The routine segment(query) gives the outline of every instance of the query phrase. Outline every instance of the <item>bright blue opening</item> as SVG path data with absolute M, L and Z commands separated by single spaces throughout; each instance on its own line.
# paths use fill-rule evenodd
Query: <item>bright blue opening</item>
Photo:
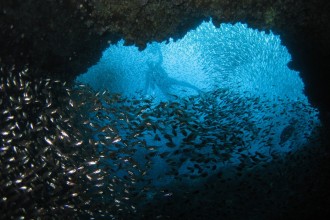
M 196 94 L 195 86 L 203 91 L 213 90 L 214 86 L 225 88 L 230 88 L 231 91 L 248 92 L 258 95 L 266 95 L 270 97 L 286 97 L 292 100 L 300 100 L 307 101 L 303 93 L 304 86 L 298 72 L 290 70 L 286 64 L 292 59 L 286 48 L 282 45 L 279 37 L 271 33 L 269 34 L 248 28 L 245 24 L 238 23 L 234 25 L 228 24 L 222 24 L 220 28 L 215 28 L 211 22 L 203 22 L 197 29 L 191 31 L 182 39 L 175 42 L 171 39 L 169 43 L 152 43 L 141 53 L 135 46 L 123 46 L 123 40 L 115 46 L 110 46 L 104 53 L 98 64 L 90 68 L 87 73 L 80 76 L 77 81 L 88 83 L 97 90 L 107 89 L 112 92 L 132 95 L 139 90 L 148 95 L 154 96 L 158 99 L 163 100 L 167 98 L 164 92 L 169 92 L 177 95 Z M 167 79 L 159 79 L 157 83 L 149 74 L 152 64 L 155 71 L 166 73 L 157 75 L 163 76 Z M 153 81 L 147 86 L 148 81 Z M 166 86 L 160 86 L 164 82 Z
M 224 133 L 224 140 L 215 140 L 214 143 L 224 146 L 228 143 L 237 143 L 237 151 L 228 162 L 217 161 L 216 168 L 205 165 L 204 170 L 206 169 L 210 175 L 217 172 L 229 164 L 233 166 L 242 163 L 241 155 L 246 154 L 260 160 L 271 161 L 274 153 L 281 154 L 298 149 L 305 145 L 314 128 L 319 126 L 318 111 L 310 106 L 306 97 L 303 93 L 304 86 L 298 72 L 288 69 L 287 64 L 291 58 L 287 50 L 281 43 L 279 36 L 262 32 L 248 28 L 245 24 L 222 24 L 220 28 L 215 28 L 211 22 L 203 22 L 198 28 L 187 33 L 185 37 L 175 42 L 171 40 L 167 43 L 151 43 L 142 53 L 134 46 L 123 46 L 123 41 L 105 50 L 101 59 L 98 64 L 90 68 L 88 72 L 78 77 L 77 81 L 90 84 L 94 89 L 102 91 L 106 89 L 113 93 L 119 93 L 129 98 L 140 99 L 149 99 L 153 101 L 155 108 L 165 101 L 181 102 L 183 111 L 188 111 L 199 116 L 192 121 L 203 125 L 202 128 L 207 128 L 207 120 L 217 120 L 219 132 Z M 154 186 L 170 184 L 174 177 L 168 174 L 168 167 L 163 159 L 159 157 L 153 157 L 153 166 L 148 176 L 154 178 Z M 140 136 L 140 140 L 145 140 L 148 146 L 158 146 L 158 154 L 170 151 L 166 146 L 167 138 L 159 131 L 147 131 Z M 222 89 L 217 99 L 209 104 L 206 100 L 198 111 L 194 110 L 194 106 L 198 106 L 201 102 L 196 102 L 185 107 L 184 100 L 189 100 L 189 97 L 198 97 L 204 94 L 215 92 L 218 88 Z M 178 175 L 191 174 L 189 167 L 195 164 L 190 158 L 183 162 L 177 167 Z M 213 108 L 215 104 L 225 112 L 224 117 L 208 115 L 203 115 L 200 109 Z M 191 146 L 195 150 L 197 145 L 202 143 L 203 138 L 210 138 L 207 130 L 198 128 L 198 136 L 195 140 L 196 146 Z M 178 130 L 176 135 L 172 137 L 174 145 L 179 145 L 187 135 Z M 212 155 L 215 145 L 211 145 L 199 151 L 199 155 Z M 129 126 L 121 125 L 120 134 L 122 138 L 129 138 Z M 229 135 L 224 132 L 227 127 L 231 127 Z M 231 138 L 238 138 L 242 142 L 234 142 Z M 172 130 L 173 126 L 169 123 L 167 130 Z M 181 156 L 175 155 L 172 160 L 177 160 Z M 154 118 L 154 124 L 160 119 Z M 198 168 L 193 173 L 197 176 Z M 244 141 L 244 146 L 239 145 Z M 184 156 L 189 158 L 189 153 Z M 172 108 L 170 104 L 166 108 Z M 172 153 L 177 149 L 173 148 Z M 198 177 L 196 181 L 201 181 Z

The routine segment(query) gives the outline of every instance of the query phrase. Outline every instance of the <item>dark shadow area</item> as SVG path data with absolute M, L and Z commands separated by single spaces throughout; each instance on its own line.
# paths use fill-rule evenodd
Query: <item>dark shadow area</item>
M 177 193 L 176 196 L 158 198 L 148 204 L 143 211 L 144 216 L 137 219 L 228 219 L 328 219 L 330 216 L 330 194 L 329 190 L 330 178 L 330 157 L 327 136 L 329 132 L 328 128 L 324 128 L 315 138 L 316 142 L 312 141 L 308 147 L 282 157 L 274 157 L 272 162 L 265 164 L 261 163 L 252 169 L 245 167 L 238 169 L 229 170 L 230 174 L 219 173 L 207 179 L 204 184 L 193 188 L 187 188 L 181 189 L 180 187 L 168 189 Z

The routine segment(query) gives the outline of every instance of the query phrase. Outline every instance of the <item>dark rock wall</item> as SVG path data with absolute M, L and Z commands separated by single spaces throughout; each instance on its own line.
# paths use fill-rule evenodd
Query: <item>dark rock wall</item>
M 80 6 L 82 1 L 61 1 L 57 0 L 35 1 L 31 0 L 23 1 L 9 1 L 1 0 L 0 7 L 0 25 L 1 29 L 0 40 L 1 44 L 0 57 L 1 62 L 9 65 L 14 64 L 18 67 L 26 65 L 33 69 L 36 75 L 50 75 L 56 78 L 65 78 L 69 80 L 75 77 L 76 74 L 85 71 L 87 67 L 95 63 L 99 58 L 103 49 L 107 45 L 102 40 L 99 35 L 91 31 L 84 23 L 88 13 L 86 10 L 82 10 Z
M 181 38 L 188 30 L 197 26 L 201 21 L 212 17 L 215 24 L 218 25 L 223 22 L 246 22 L 251 27 L 261 30 L 271 30 L 282 37 L 283 42 L 288 48 L 293 57 L 293 62 L 290 66 L 300 71 L 306 85 L 306 92 L 312 103 L 326 112 L 330 111 L 330 81 L 327 73 L 330 68 L 329 55 L 330 45 L 329 41 L 330 29 L 328 24 L 330 7 L 327 0 L 318 0 L 307 1 L 299 0 L 273 0 L 269 1 L 253 0 L 239 0 L 235 1 L 225 0 L 124 0 L 51 0 L 39 1 L 29 0 L 23 1 L 13 0 L 9 1 L 0 0 L 0 41 L 1 45 L 0 56 L 1 63 L 19 66 L 28 65 L 38 75 L 45 74 L 70 80 L 97 62 L 102 52 L 109 43 L 115 43 L 121 38 L 125 39 L 127 45 L 134 44 L 143 49 L 148 41 L 163 41 L 171 37 L 175 39 Z

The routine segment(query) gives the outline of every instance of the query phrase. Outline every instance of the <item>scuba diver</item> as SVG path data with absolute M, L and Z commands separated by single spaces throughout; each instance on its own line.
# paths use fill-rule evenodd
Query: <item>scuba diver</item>
M 149 88 L 150 88 L 155 91 L 156 87 L 163 93 L 163 94 L 169 98 L 172 94 L 170 92 L 172 86 L 180 86 L 192 89 L 198 92 L 200 94 L 201 90 L 195 86 L 190 84 L 190 83 L 183 81 L 177 80 L 168 76 L 168 73 L 164 70 L 162 66 L 163 60 L 163 56 L 161 52 L 160 47 L 159 45 L 155 45 L 155 50 L 152 50 L 153 54 L 157 53 L 158 55 L 158 60 L 154 61 L 150 61 L 146 64 L 148 64 L 148 69 L 146 73 L 146 78 L 145 93 L 147 93 Z

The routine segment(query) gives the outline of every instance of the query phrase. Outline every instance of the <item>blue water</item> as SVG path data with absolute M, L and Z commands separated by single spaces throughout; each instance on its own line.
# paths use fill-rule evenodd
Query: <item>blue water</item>
M 183 176 L 185 185 L 203 181 L 197 169 L 192 173 L 198 177 L 194 180 L 184 177 L 190 172 L 189 167 L 197 163 L 191 158 L 203 155 L 216 161 L 205 165 L 202 170 L 207 170 L 209 176 L 221 170 L 242 163 L 242 154 L 257 157 L 264 162 L 271 161 L 274 154 L 281 156 L 305 146 L 312 132 L 319 124 L 318 111 L 311 106 L 303 92 L 304 84 L 298 72 L 288 69 L 287 64 L 292 59 L 285 46 L 281 44 L 280 38 L 271 32 L 268 34 L 249 28 L 244 24 L 222 24 L 220 28 L 215 28 L 211 22 L 203 22 L 198 28 L 187 33 L 185 37 L 174 42 L 171 38 L 168 43 L 150 43 L 145 50 L 140 51 L 134 46 L 123 46 L 123 41 L 111 46 L 103 52 L 102 58 L 84 74 L 77 78 L 77 82 L 89 84 L 97 91 L 107 90 L 111 93 L 118 93 L 130 100 L 151 100 L 151 107 L 142 111 L 149 115 L 155 125 L 168 121 L 163 130 L 145 130 L 135 138 L 129 123 L 116 118 L 118 114 L 112 112 L 110 121 L 102 121 L 102 125 L 111 124 L 117 127 L 119 136 L 133 148 L 137 141 L 144 141 L 145 146 L 157 148 L 157 155 L 151 158 L 152 164 L 146 176 L 152 179 L 153 186 L 164 186 L 172 183 L 176 176 Z M 174 154 L 186 136 L 180 129 L 174 128 L 176 135 L 171 136 L 175 148 L 168 150 L 166 134 L 173 133 L 173 126 L 178 119 L 170 120 L 166 108 L 173 109 L 170 103 L 178 103 L 177 108 L 192 116 L 189 122 L 196 123 L 197 136 L 189 147 L 195 152 Z M 214 148 L 224 152 L 230 142 L 230 149 L 235 149 L 235 153 L 231 153 L 229 159 L 220 159 L 212 155 Z M 167 151 L 177 166 L 176 172 L 172 171 L 168 161 L 157 156 Z M 217 139 L 206 144 L 200 149 L 195 148 L 205 140 L 212 140 L 217 137 L 213 132 L 223 134 L 223 139 Z M 137 150 L 135 159 L 145 162 L 144 154 L 148 152 L 144 150 Z M 116 105 L 118 111 L 123 110 L 124 102 L 118 101 Z M 154 111 L 161 109 L 164 113 L 158 116 Z M 140 123 L 144 120 L 136 115 Z M 186 158 L 183 162 L 179 163 L 180 158 Z M 166 107 L 158 107 L 167 102 Z M 239 140 L 232 141 L 233 137 Z M 199 99 L 204 96 L 209 98 Z
M 271 33 L 269 34 L 248 28 L 245 24 L 238 23 L 234 25 L 228 24 L 222 24 L 220 28 L 215 28 L 211 22 L 204 22 L 195 30 L 190 31 L 184 38 L 175 42 L 171 38 L 169 43 L 151 43 L 142 53 L 134 46 L 123 46 L 123 40 L 115 46 L 111 46 L 105 50 L 101 59 L 98 64 L 90 68 L 88 72 L 79 77 L 78 81 L 87 82 L 97 89 L 109 89 L 110 91 L 130 95 L 138 91 L 144 90 L 147 79 L 146 74 L 149 68 L 148 63 L 159 64 L 167 72 L 168 76 L 179 81 L 183 81 L 199 88 L 204 91 L 208 91 L 214 87 L 229 88 L 233 91 L 249 92 L 260 95 L 287 97 L 293 100 L 299 99 L 307 102 L 306 98 L 303 93 L 304 86 L 298 72 L 289 69 L 286 64 L 292 59 L 286 48 L 282 45 L 279 37 Z M 182 95 L 194 93 L 187 87 L 176 84 L 171 89 L 174 94 Z M 156 96 L 159 100 L 164 100 L 164 95 L 157 86 L 144 91 L 151 96 Z

